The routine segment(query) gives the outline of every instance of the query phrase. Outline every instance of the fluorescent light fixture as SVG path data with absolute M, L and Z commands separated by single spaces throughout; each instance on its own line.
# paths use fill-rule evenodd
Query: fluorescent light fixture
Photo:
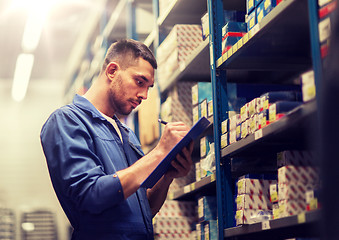
M 34 55 L 32 54 L 20 54 L 17 59 L 12 88 L 12 97 L 15 101 L 19 102 L 22 101 L 25 97 L 27 90 L 34 62 Z
M 45 14 L 30 14 L 26 23 L 23 36 L 22 43 L 22 49 L 26 52 L 33 52 L 36 48 L 38 45 L 43 27 L 45 19 Z

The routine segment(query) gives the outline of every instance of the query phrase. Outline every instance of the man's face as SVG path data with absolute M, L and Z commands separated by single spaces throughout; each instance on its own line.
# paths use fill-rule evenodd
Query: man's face
M 109 99 L 111 107 L 113 108 L 115 112 L 123 115 L 127 115 L 140 104 L 142 100 L 147 99 L 148 89 L 154 85 L 154 70 L 150 63 L 140 57 L 135 65 L 131 66 L 124 70 L 120 68 L 118 69 L 117 74 L 113 80 L 110 86 L 110 90 Z

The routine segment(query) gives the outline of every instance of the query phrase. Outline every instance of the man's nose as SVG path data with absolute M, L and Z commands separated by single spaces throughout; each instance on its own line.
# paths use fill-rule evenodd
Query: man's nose
M 144 100 L 147 99 L 148 93 L 148 88 L 143 88 L 143 89 L 139 91 L 138 96 L 138 98 L 140 98 Z

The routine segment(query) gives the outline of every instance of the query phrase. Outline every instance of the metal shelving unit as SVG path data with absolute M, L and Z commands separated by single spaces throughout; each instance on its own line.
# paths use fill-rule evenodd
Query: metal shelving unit
M 221 158 L 226 158 L 246 156 L 253 156 L 253 154 L 260 155 L 266 155 L 271 152 L 274 153 L 285 150 L 298 149 L 302 149 L 308 146 L 307 137 L 309 128 L 311 129 L 316 117 L 316 102 L 314 101 L 302 105 L 292 110 L 283 117 L 275 122 L 272 123 L 241 140 L 228 146 L 222 150 Z
M 278 219 L 270 220 L 262 222 L 246 225 L 225 229 L 225 238 L 230 239 L 238 237 L 249 237 L 252 239 L 285 239 L 295 237 L 310 237 L 319 236 L 319 233 L 317 224 L 320 217 L 320 211 L 314 210 L 315 211 L 306 212 L 296 215 Z
M 223 9 L 235 10 L 245 10 L 246 0 L 173 0 L 166 10 L 159 16 L 159 5 L 158 0 L 153 0 L 153 13 L 155 17 L 155 27 L 145 40 L 146 44 L 156 50 L 163 38 L 163 34 L 176 24 L 199 24 L 204 12 L 209 11 L 210 35 L 172 75 L 165 85 L 160 86 L 159 94 L 164 95 L 176 82 L 189 79 L 193 81 L 211 81 L 213 89 L 214 124 L 213 129 L 216 163 L 216 173 L 201 180 L 190 184 L 170 195 L 169 199 L 182 200 L 191 200 L 202 194 L 216 194 L 218 206 L 218 239 L 272 239 L 273 233 L 276 238 L 295 237 L 292 233 L 305 232 L 315 227 L 319 221 L 321 211 L 306 212 L 298 215 L 285 218 L 272 220 L 262 223 L 234 227 L 234 177 L 239 175 L 252 168 L 251 161 L 254 152 L 260 159 L 256 170 L 270 171 L 272 161 L 267 161 L 266 157 L 286 149 L 303 149 L 310 146 L 309 128 L 316 125 L 318 101 L 313 101 L 306 103 L 295 109 L 279 120 L 237 142 L 222 149 L 220 145 L 221 131 L 221 121 L 227 118 L 228 106 L 227 83 L 256 83 L 295 84 L 295 79 L 303 72 L 312 68 L 315 73 L 315 79 L 317 91 L 321 88 L 322 68 L 318 38 L 318 21 L 317 0 L 284 0 L 276 7 L 229 51 L 222 55 L 221 30 L 224 24 Z M 117 20 L 112 16 L 103 32 L 111 33 Z M 135 29 L 132 25 L 128 32 L 132 37 L 135 33 Z M 132 18 L 134 13 L 133 6 L 129 3 L 130 11 Z M 120 0 L 121 7 L 125 8 L 126 0 Z M 138 0 L 137 2 L 151 2 L 151 0 Z M 267 169 L 262 165 L 267 164 Z
M 313 236 L 317 236 L 318 231 L 309 231 L 320 222 L 320 211 L 308 212 L 286 218 L 271 220 L 266 222 L 234 227 L 234 198 L 232 190 L 234 183 L 234 177 L 253 171 L 271 172 L 275 170 L 272 158 L 277 152 L 289 149 L 312 149 L 315 143 L 314 139 L 315 129 L 317 125 L 317 101 L 315 100 L 304 104 L 290 112 L 276 122 L 272 123 L 241 140 L 222 149 L 220 147 L 220 122 L 227 117 L 227 83 L 296 84 L 296 78 L 302 73 L 312 68 L 314 70 L 317 89 L 321 83 L 322 70 L 319 50 L 317 4 L 316 0 L 284 0 L 276 7 L 235 45 L 222 56 L 221 51 L 221 44 L 222 6 L 225 1 L 219 0 L 208 0 L 208 8 L 210 19 L 210 47 L 214 61 L 211 62 L 211 73 L 213 90 L 214 112 L 214 133 L 216 154 L 216 184 L 218 200 L 218 217 L 219 239 L 282 239 L 292 237 L 305 236 L 299 233 L 307 231 Z M 230 3 L 240 1 L 226 1 Z M 242 1 L 245 7 L 246 1 Z
M 190 200 L 195 199 L 197 195 L 216 195 L 215 184 L 216 179 L 215 178 L 215 174 L 211 175 L 204 178 L 199 181 L 191 183 L 192 184 L 187 185 L 182 189 L 178 190 L 174 192 L 169 195 L 169 199 L 178 200 Z

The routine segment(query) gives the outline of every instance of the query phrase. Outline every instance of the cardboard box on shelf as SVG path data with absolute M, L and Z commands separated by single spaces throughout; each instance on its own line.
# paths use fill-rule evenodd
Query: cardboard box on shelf
M 279 200 L 300 200 L 306 201 L 306 195 L 307 191 L 314 189 L 316 185 L 315 184 L 311 184 L 292 182 L 288 182 L 290 183 L 279 183 L 278 186 L 278 196 Z
M 314 71 L 312 70 L 302 74 L 301 76 L 302 94 L 303 102 L 307 102 L 315 98 L 316 94 L 315 82 L 314 77 Z
M 166 121 L 170 122 L 171 121 L 181 121 L 189 126 L 193 126 L 192 119 L 193 119 L 192 114 L 192 98 L 191 100 L 192 95 L 191 90 L 192 92 L 192 86 L 196 83 L 192 82 L 177 82 L 171 90 L 169 90 L 168 96 L 165 102 L 161 106 L 161 118 Z
M 251 224 L 263 221 L 267 219 L 267 220 L 271 219 L 272 215 L 271 211 L 268 211 L 256 209 L 242 209 L 236 211 L 235 219 L 236 221 L 236 225 Z
M 279 200 L 279 217 L 281 218 L 299 214 L 306 211 L 306 207 L 307 207 L 306 201 L 302 200 L 297 200 L 299 201 L 293 200 Z
M 186 234 L 191 232 L 192 230 L 192 225 L 195 221 L 197 219 L 190 217 L 157 217 L 159 216 L 155 217 L 153 223 L 154 233 L 165 234 Z
M 253 195 L 245 194 L 240 194 L 242 195 L 237 195 L 236 202 L 237 206 L 237 210 L 244 209 L 255 209 L 268 210 L 272 208 L 272 204 L 269 199 L 269 196 L 267 195 L 261 195 L 251 194 Z
M 317 167 L 309 166 L 285 166 L 278 169 L 278 183 L 283 183 L 296 182 L 308 184 L 314 184 L 319 182 L 319 170 Z
M 189 217 L 196 218 L 196 202 L 192 201 L 184 201 L 170 200 L 166 200 L 163 205 L 159 212 L 158 212 L 156 216 L 159 217 L 170 217 L 174 218 L 183 217 Z
M 239 195 L 244 194 L 255 195 L 253 194 L 260 195 L 264 195 L 268 196 L 269 194 L 270 183 L 271 184 L 277 183 L 277 181 L 275 180 L 258 179 L 248 178 L 247 178 L 241 178 L 243 179 L 239 179 L 237 183 L 237 190 L 238 188 L 237 194 Z
M 181 69 L 185 64 L 185 62 L 195 49 L 199 46 L 202 41 L 201 34 L 201 26 L 192 24 L 176 24 L 165 39 L 159 46 L 157 50 L 157 54 L 158 68 L 157 72 L 158 74 L 158 82 L 160 86 L 166 82 L 177 69 Z
M 265 17 L 268 13 L 272 11 L 275 6 L 276 8 L 277 2 L 276 0 L 264 0 L 264 15 Z

